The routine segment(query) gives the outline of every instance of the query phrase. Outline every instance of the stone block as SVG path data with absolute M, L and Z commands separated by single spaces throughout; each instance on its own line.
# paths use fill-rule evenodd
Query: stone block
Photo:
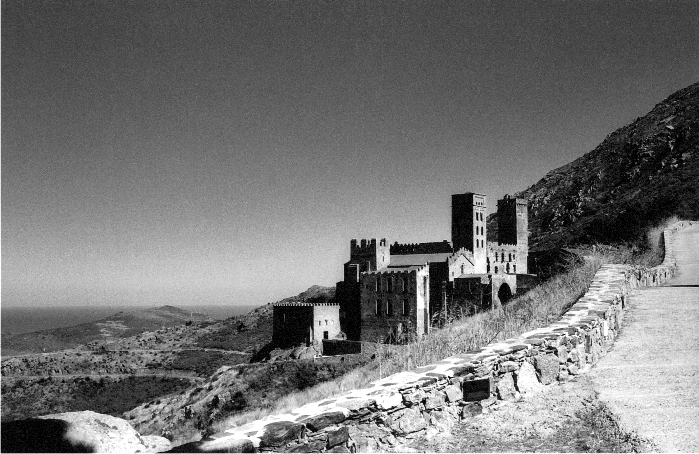
M 389 424 L 390 429 L 397 435 L 403 435 L 419 431 L 427 427 L 427 423 L 423 417 L 420 411 L 412 408 L 407 408 L 393 414 Z
M 436 392 L 435 394 L 429 395 L 425 401 L 425 409 L 430 410 L 440 408 L 445 405 L 445 395 L 441 392 Z
M 499 399 L 504 400 L 514 400 L 515 396 L 516 390 L 514 381 L 512 373 L 507 373 L 501 376 L 496 386 L 496 391 Z
M 384 394 L 380 394 L 375 397 L 377 407 L 381 410 L 388 410 L 402 405 L 403 399 L 402 393 L 394 392 Z
M 503 373 L 516 371 L 520 367 L 518 363 L 513 361 L 506 361 L 502 363 L 501 363 L 499 368 L 500 372 L 504 372 Z
M 537 378 L 535 368 L 529 363 L 526 361 L 516 373 L 516 387 L 520 393 L 525 394 L 538 392 L 542 390 L 544 386 L 539 381 Z
M 568 367 L 568 373 L 571 375 L 578 375 L 579 373 L 579 368 L 574 364 L 569 364 Z
M 451 403 L 456 402 L 463 399 L 463 392 L 461 388 L 458 384 L 448 386 L 445 390 L 447 401 Z
M 470 402 L 463 406 L 461 412 L 461 416 L 463 419 L 470 418 L 482 413 L 483 408 L 480 403 L 476 402 Z
M 463 399 L 468 402 L 479 401 L 489 398 L 493 387 L 493 381 L 492 377 L 486 377 L 488 378 L 477 379 L 469 381 L 464 381 L 462 385 L 463 387 Z
M 312 416 L 299 422 L 307 425 L 310 430 L 315 432 L 324 428 L 331 425 L 337 424 L 342 422 L 346 419 L 345 415 L 341 412 L 328 412 L 316 416 Z
M 408 406 L 420 404 L 426 398 L 426 394 L 421 390 L 417 390 L 409 394 L 403 394 L 403 400 L 404 404 Z
M 534 364 L 537 376 L 540 382 L 545 385 L 549 384 L 557 380 L 559 373 L 559 361 L 557 357 L 552 355 L 539 355 L 534 357 Z
M 568 349 L 564 346 L 558 346 L 556 350 L 556 352 L 559 362 L 559 364 L 565 364 L 568 358 Z
M 304 424 L 295 423 L 287 421 L 272 422 L 264 426 L 262 435 L 260 437 L 260 447 L 278 447 L 290 442 L 298 439 L 302 436 L 306 429 Z
M 340 429 L 333 431 L 328 432 L 327 447 L 333 447 L 346 442 L 349 438 L 349 431 L 348 427 L 341 427 Z

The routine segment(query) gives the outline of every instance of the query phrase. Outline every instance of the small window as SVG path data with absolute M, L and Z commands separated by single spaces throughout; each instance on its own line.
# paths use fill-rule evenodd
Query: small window
M 407 284 L 405 279 L 403 278 L 401 278 L 401 287 L 402 285 L 401 291 L 403 292 L 407 291 Z
M 405 316 L 409 315 L 409 301 L 408 299 L 404 299 L 402 305 L 402 315 Z
M 319 322 L 319 326 L 322 326 L 322 323 L 319 319 L 318 324 Z
M 512 255 L 510 252 L 508 255 L 508 261 L 512 261 Z
M 463 263 L 461 266 L 461 274 L 465 274 L 465 266 Z
M 516 273 L 516 265 L 513 265 L 513 273 Z
M 494 268 L 494 273 L 497 274 L 498 274 L 499 269 L 496 265 Z
M 378 280 L 377 278 L 374 282 L 374 291 L 378 292 Z
M 388 316 L 392 316 L 393 314 L 393 308 L 390 300 L 386 301 L 386 315 Z
M 510 271 L 510 263 L 507 263 L 506 266 L 506 273 L 509 273 Z
M 323 339 L 329 339 L 329 332 L 327 331 L 323 331 Z
M 328 320 L 325 320 L 325 324 L 327 327 L 328 323 Z

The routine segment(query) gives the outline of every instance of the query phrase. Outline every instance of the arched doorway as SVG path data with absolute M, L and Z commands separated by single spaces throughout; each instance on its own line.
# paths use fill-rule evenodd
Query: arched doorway
M 512 297 L 512 292 L 510 287 L 507 283 L 503 283 L 500 287 L 498 291 L 498 298 L 502 305 L 503 304 L 507 303 Z

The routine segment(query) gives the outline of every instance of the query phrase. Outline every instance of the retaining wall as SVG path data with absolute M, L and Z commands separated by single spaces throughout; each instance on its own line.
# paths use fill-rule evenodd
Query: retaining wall
M 662 265 L 652 268 L 631 267 L 626 265 L 604 265 L 596 274 L 587 292 L 557 321 L 547 326 L 524 333 L 518 337 L 489 345 L 481 349 L 450 357 L 431 365 L 395 374 L 372 383 L 368 388 L 351 391 L 333 398 L 305 405 L 286 414 L 277 415 L 229 429 L 206 440 L 178 447 L 176 451 L 221 452 L 243 452 L 264 451 L 287 452 L 400 452 L 412 440 L 443 430 L 462 419 L 478 414 L 498 400 L 518 400 L 528 393 L 544 390 L 547 385 L 587 371 L 605 352 L 619 332 L 628 292 L 638 286 L 660 285 L 675 273 L 674 232 L 693 223 L 682 220 L 664 231 L 665 257 Z

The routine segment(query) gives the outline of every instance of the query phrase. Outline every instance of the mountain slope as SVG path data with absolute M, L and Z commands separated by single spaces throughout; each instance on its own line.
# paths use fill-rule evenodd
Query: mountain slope
M 646 115 L 612 133 L 595 149 L 569 164 L 552 171 L 531 187 L 514 195 L 530 200 L 530 244 L 535 251 L 579 244 L 637 241 L 652 226 L 673 215 L 689 219 L 699 219 L 699 82 L 673 94 L 657 105 Z M 488 228 L 496 223 L 493 217 Z
M 130 337 L 146 331 L 154 331 L 160 328 L 181 325 L 188 322 L 212 321 L 211 317 L 205 314 L 187 311 L 171 306 L 165 306 L 126 312 L 122 311 L 103 319 L 69 327 L 59 328 L 28 333 L 10 334 L 2 333 L 2 355 L 13 355 L 23 353 L 35 353 L 57 351 L 77 347 L 91 342 L 117 339 Z

